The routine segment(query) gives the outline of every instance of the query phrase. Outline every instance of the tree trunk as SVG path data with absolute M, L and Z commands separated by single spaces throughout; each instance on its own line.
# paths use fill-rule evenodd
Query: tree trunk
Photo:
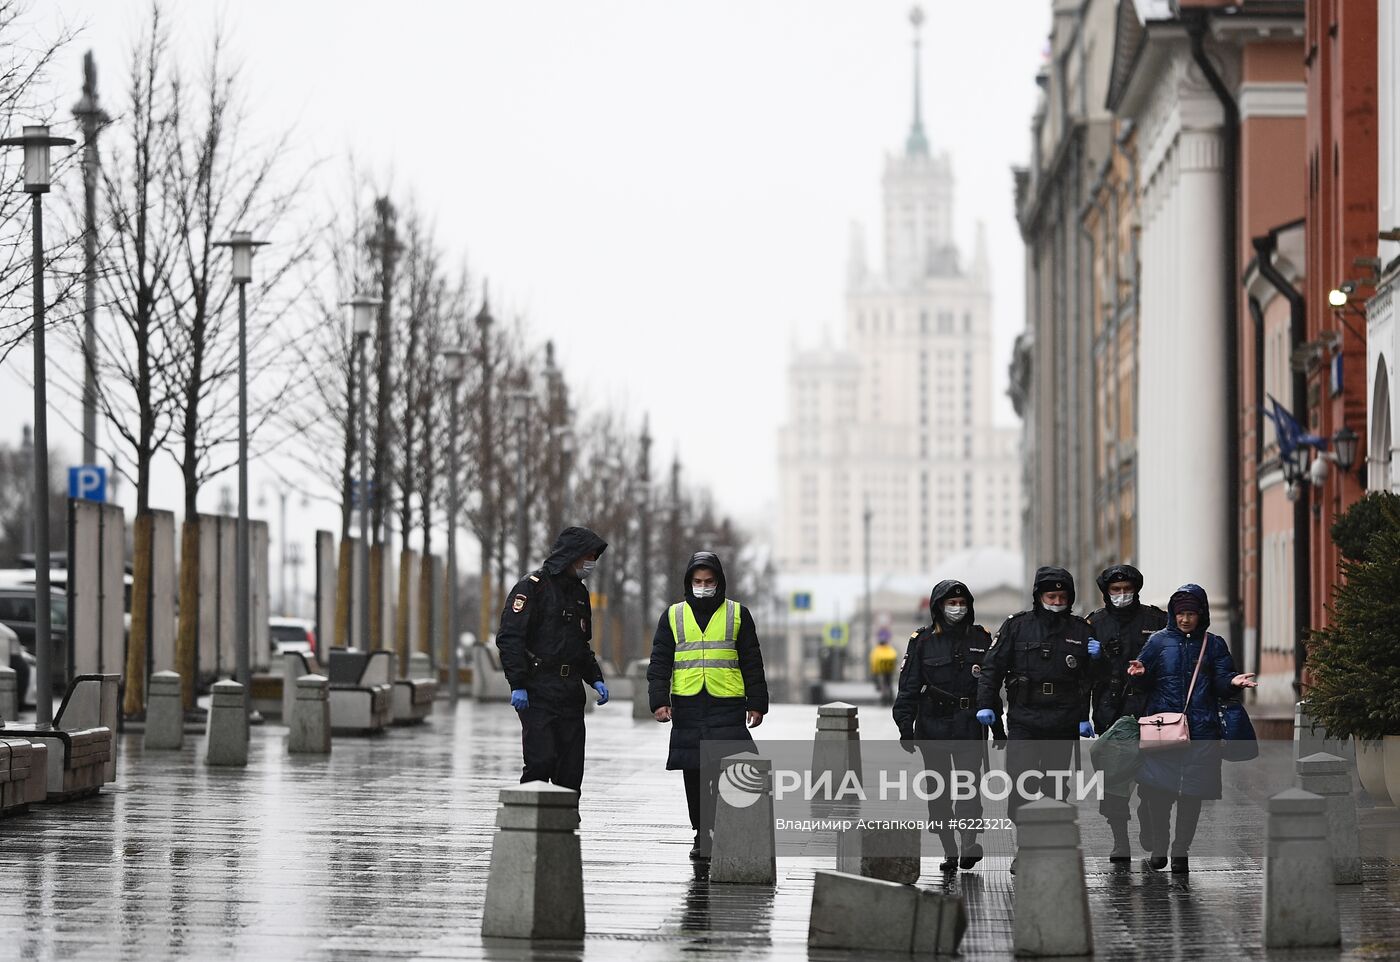
M 152 572 L 151 561 L 154 519 L 148 510 L 137 514 L 134 524 L 134 550 L 131 616 L 125 670 L 125 692 L 122 711 L 128 719 L 144 715 L 148 643 L 151 621 L 149 604 Z
M 338 556 L 334 632 L 332 646 L 327 646 L 324 640 L 318 639 L 319 644 L 324 647 L 349 647 L 349 632 L 352 615 L 353 569 L 353 555 L 354 545 L 349 537 L 343 534 L 340 542 Z M 318 662 L 322 665 L 328 664 L 328 652 L 318 650 Z
M 411 596 L 412 552 L 405 546 L 401 551 L 398 578 L 398 603 L 395 615 L 395 649 L 398 677 L 407 677 L 407 668 L 409 649 L 410 608 Z
M 185 710 L 193 709 L 196 703 L 198 630 L 200 617 L 199 592 L 200 562 L 200 524 L 197 515 L 187 515 L 181 527 L 181 545 L 179 593 L 179 619 L 176 646 L 176 670 L 181 676 L 182 703 Z
M 433 576 L 434 558 L 425 551 L 420 563 L 419 594 L 419 633 L 415 650 L 427 654 L 431 657 L 435 622 L 433 616 L 434 581 Z
M 385 647 L 382 621 L 383 595 L 382 561 L 383 557 L 383 544 L 373 544 L 369 550 L 369 575 L 370 585 L 369 598 L 365 601 L 370 605 L 369 618 L 370 639 L 364 650 L 378 650 Z

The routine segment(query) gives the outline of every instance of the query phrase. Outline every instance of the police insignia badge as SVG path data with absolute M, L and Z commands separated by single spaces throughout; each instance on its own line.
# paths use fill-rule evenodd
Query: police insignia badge
M 1072 654 L 1068 654 L 1065 657 L 1066 666 L 1072 669 L 1076 668 L 1078 664 L 1077 658 Z
M 588 620 L 581 618 L 580 621 L 580 629 L 587 634 L 588 630 Z
M 514 596 L 512 604 L 512 611 L 516 613 L 520 612 L 525 608 L 527 601 L 526 595 L 522 594 L 518 594 Z
M 973 664 L 971 667 L 971 674 L 975 677 L 979 677 L 982 673 L 982 666 L 979 664 Z

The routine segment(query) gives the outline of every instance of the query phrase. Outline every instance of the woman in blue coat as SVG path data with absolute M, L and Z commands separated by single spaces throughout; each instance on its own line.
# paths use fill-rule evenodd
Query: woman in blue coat
M 1220 747 L 1223 734 L 1219 718 L 1219 702 L 1236 688 L 1256 688 L 1253 673 L 1237 673 L 1225 640 L 1207 631 L 1210 622 L 1208 598 L 1201 586 L 1187 583 L 1170 596 L 1167 627 L 1154 633 L 1129 667 L 1130 684 L 1144 694 L 1146 716 L 1162 712 L 1186 712 L 1191 742 L 1179 748 L 1159 749 L 1141 752 L 1142 764 L 1136 778 L 1148 807 L 1152 853 L 1148 866 L 1157 871 L 1166 867 L 1172 806 L 1177 808 L 1175 836 L 1170 839 L 1171 872 L 1181 874 L 1188 872 L 1188 850 L 1195 833 L 1203 800 L 1221 798 Z M 1188 702 L 1187 690 L 1204 644 L 1204 656 Z

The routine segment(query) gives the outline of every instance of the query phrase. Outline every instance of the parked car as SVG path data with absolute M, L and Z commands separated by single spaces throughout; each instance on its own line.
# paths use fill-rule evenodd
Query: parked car
M 15 633 L 24 649 L 35 654 L 35 642 L 36 592 L 33 584 L 4 587 L 0 587 L 0 623 Z M 62 673 L 67 653 L 67 595 L 61 591 L 50 590 L 50 634 L 58 672 Z
M 16 684 L 20 707 L 36 704 L 36 680 L 37 676 L 35 656 L 23 647 L 16 632 L 4 625 L 0 625 L 0 642 L 9 652 L 9 667 L 16 672 Z
M 299 652 L 312 658 L 316 656 L 315 622 L 308 619 L 281 617 L 271 617 L 269 621 L 269 634 L 271 653 L 274 657 L 290 652 Z

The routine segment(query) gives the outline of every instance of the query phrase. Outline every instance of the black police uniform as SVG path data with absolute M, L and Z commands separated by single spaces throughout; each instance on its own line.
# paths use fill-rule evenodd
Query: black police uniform
M 1052 613 L 1042 607 L 1039 596 L 1046 591 L 1067 590 L 1071 607 L 1074 601 L 1074 579 L 1064 568 L 1040 567 L 1034 575 L 1033 608 L 1010 616 L 1000 628 L 984 663 L 978 686 L 978 707 L 1000 713 L 1003 682 L 1006 687 L 1009 702 L 1007 768 L 1014 785 L 1008 800 L 1008 815 L 1014 819 L 1024 799 L 1015 783 L 1024 771 L 1071 771 L 1073 750 L 1078 738 L 1079 723 L 1089 720 L 1089 695 L 1093 677 L 1087 642 L 1092 634 L 1088 622 L 1068 612 Z M 1041 787 L 1039 778 L 1026 778 L 1026 791 L 1033 797 L 1038 790 L 1053 795 L 1053 782 Z
M 523 768 L 521 782 L 542 780 L 579 791 L 583 775 L 585 740 L 584 714 L 586 694 L 584 686 L 603 680 L 601 671 L 591 646 L 591 609 L 588 590 L 571 568 L 585 554 L 601 555 L 607 545 L 596 533 L 581 527 L 569 527 L 559 535 L 544 565 L 514 585 L 507 599 L 496 638 L 506 679 L 512 690 L 525 689 L 530 705 L 518 712 L 522 726 Z
M 1103 646 L 1102 656 L 1095 664 L 1091 701 L 1095 730 L 1102 735 L 1121 715 L 1142 715 L 1145 691 L 1128 685 L 1127 666 L 1130 661 L 1137 659 L 1148 638 L 1156 631 L 1166 627 L 1167 615 L 1161 608 L 1141 603 L 1139 596 L 1144 580 L 1142 573 L 1132 565 L 1118 564 L 1105 569 L 1098 577 L 1097 582 L 1105 605 L 1091 613 L 1087 619 L 1095 637 Z M 1129 819 L 1129 796 L 1105 793 L 1098 810 L 1108 821 L 1114 836 L 1113 860 L 1124 860 L 1130 857 L 1127 839 L 1127 823 Z M 1124 581 L 1131 583 L 1134 596 L 1133 604 L 1123 608 L 1113 607 L 1109 599 L 1109 584 Z M 1145 828 L 1148 822 L 1145 812 L 1146 800 L 1139 795 L 1139 822 Z
M 979 819 L 983 811 L 979 789 L 969 799 L 952 802 L 949 775 L 954 770 L 969 772 L 979 781 L 986 759 L 986 728 L 976 720 L 978 679 L 992 639 L 983 627 L 974 623 L 973 596 L 964 584 L 953 579 L 939 582 L 930 594 L 930 609 L 934 621 L 911 634 L 899 675 L 898 690 L 892 711 L 902 742 L 918 740 L 925 769 L 942 775 L 945 790 L 927 801 L 932 830 L 938 833 L 948 860 L 958 856 L 953 828 L 947 826 L 951 819 Z M 965 598 L 969 610 L 957 624 L 948 624 L 941 610 L 942 602 L 953 597 Z M 965 830 L 962 835 L 963 866 L 970 868 L 982 854 L 975 831 Z

